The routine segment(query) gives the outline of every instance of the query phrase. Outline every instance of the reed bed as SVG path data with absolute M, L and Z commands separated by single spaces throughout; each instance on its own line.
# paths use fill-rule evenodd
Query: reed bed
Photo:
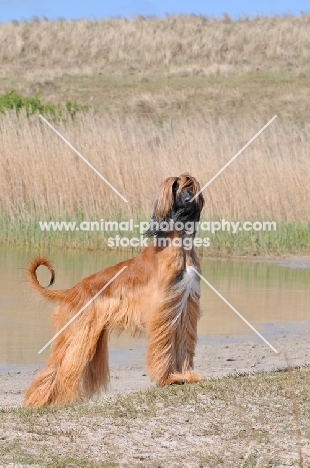
M 37 116 L 30 117 L 7 114 L 0 119 L 0 132 L 2 155 L 0 162 L 0 205 L 3 227 L 1 235 L 2 242 L 66 245 L 97 247 L 102 244 L 102 233 L 61 232 L 42 233 L 37 222 L 48 220 L 72 221 L 121 220 L 146 220 L 150 219 L 152 197 L 163 178 L 188 172 L 196 176 L 202 185 L 208 182 L 224 165 L 267 122 L 260 118 L 253 120 L 221 120 L 217 122 L 189 119 L 170 121 L 157 125 L 150 121 L 134 119 L 119 119 L 109 120 L 90 112 L 76 119 L 75 123 L 55 122 L 55 126 L 75 147 L 129 202 L 124 202 Z M 216 253 L 230 253 L 244 251 L 244 242 L 249 243 L 246 251 L 265 252 L 279 250 L 303 251 L 309 249 L 310 201 L 310 165 L 308 144 L 310 135 L 310 125 L 299 126 L 277 119 L 204 191 L 205 200 L 204 219 L 210 220 L 219 219 L 246 221 L 264 220 L 278 222 L 278 233 L 243 233 L 238 236 L 230 233 L 220 233 L 214 237 L 213 245 Z M 254 248 L 258 243 L 262 250 Z

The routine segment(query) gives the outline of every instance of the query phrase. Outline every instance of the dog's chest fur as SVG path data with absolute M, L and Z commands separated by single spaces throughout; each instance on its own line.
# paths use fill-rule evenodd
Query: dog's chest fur
M 186 307 L 186 304 L 189 298 L 190 297 L 198 303 L 200 296 L 200 288 L 199 277 L 194 267 L 188 265 L 183 273 L 182 277 L 174 287 L 174 293 L 178 295 L 178 302 L 175 311 L 175 315 L 173 319 L 173 323 L 179 321 Z
M 181 282 L 183 285 L 185 291 L 184 292 L 186 296 L 192 295 L 196 293 L 198 288 L 198 294 L 200 287 L 199 282 L 199 278 L 194 267 L 192 266 L 187 266 L 186 269 L 183 274 L 183 278 L 182 278 Z

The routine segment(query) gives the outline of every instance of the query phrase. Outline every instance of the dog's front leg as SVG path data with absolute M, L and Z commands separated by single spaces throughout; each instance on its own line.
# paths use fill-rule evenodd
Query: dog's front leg
M 175 325 L 169 319 L 168 315 L 165 310 L 157 310 L 150 320 L 147 324 L 147 335 L 148 341 L 146 357 L 146 364 L 151 380 L 161 386 L 166 385 L 171 374 L 173 374 L 175 370 L 175 359 L 173 341 L 173 336 L 175 332 Z
M 183 361 L 180 365 L 184 377 L 184 381 L 189 382 L 198 382 L 204 379 L 201 374 L 194 372 L 194 360 L 195 350 L 198 338 L 197 333 L 197 327 L 198 321 L 200 314 L 200 309 L 199 302 L 190 296 L 188 299 L 186 306 L 186 314 L 184 314 L 184 322 L 182 325 L 182 330 L 185 334 L 186 350 L 186 355 Z
M 190 296 L 178 321 L 172 319 L 175 312 L 175 308 L 166 304 L 166 307 L 158 308 L 151 318 L 147 325 L 148 345 L 146 358 L 147 366 L 151 379 L 161 386 L 174 383 L 197 382 L 203 380 L 203 376 L 193 371 L 195 349 L 197 341 L 197 324 L 200 312 L 199 303 Z

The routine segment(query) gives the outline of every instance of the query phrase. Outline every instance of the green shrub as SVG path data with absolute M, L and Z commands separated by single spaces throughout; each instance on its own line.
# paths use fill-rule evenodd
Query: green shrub
M 75 102 L 67 101 L 65 102 L 65 106 L 48 104 L 43 104 L 37 96 L 33 97 L 23 97 L 13 90 L 6 93 L 0 97 L 0 112 L 3 113 L 8 110 L 15 110 L 18 115 L 22 108 L 25 110 L 28 117 L 36 113 L 39 113 L 43 115 L 48 115 L 54 117 L 61 117 L 68 113 L 73 119 L 77 112 L 81 111 L 86 109 L 86 107 L 80 105 Z

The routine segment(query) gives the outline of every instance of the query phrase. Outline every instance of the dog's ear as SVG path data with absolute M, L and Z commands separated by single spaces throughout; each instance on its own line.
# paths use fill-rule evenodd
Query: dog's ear
M 199 193 L 200 189 L 200 185 L 197 180 L 193 178 L 193 192 L 194 196 L 198 193 L 200 194 L 196 197 L 195 202 L 197 203 L 199 210 L 199 214 L 202 211 L 205 201 L 203 196 L 202 193 Z
M 202 194 L 203 193 L 200 193 L 197 198 L 197 200 L 196 198 L 199 208 L 199 209 L 200 214 L 204 206 L 205 202 L 204 198 Z M 197 193 L 200 189 L 200 186 L 198 190 Z
M 178 189 L 178 177 L 171 177 L 164 180 L 164 181 L 159 188 L 154 200 L 154 206 L 153 219 L 158 221 L 162 219 L 167 217 L 171 217 L 171 210 L 175 201 L 175 194 Z
M 199 182 L 194 178 L 193 179 L 193 185 L 194 189 L 193 192 L 195 196 L 198 192 L 199 194 L 197 198 L 196 197 L 196 202 L 197 202 L 199 209 L 200 214 L 205 204 L 205 200 L 202 193 L 199 193 L 201 189 Z

